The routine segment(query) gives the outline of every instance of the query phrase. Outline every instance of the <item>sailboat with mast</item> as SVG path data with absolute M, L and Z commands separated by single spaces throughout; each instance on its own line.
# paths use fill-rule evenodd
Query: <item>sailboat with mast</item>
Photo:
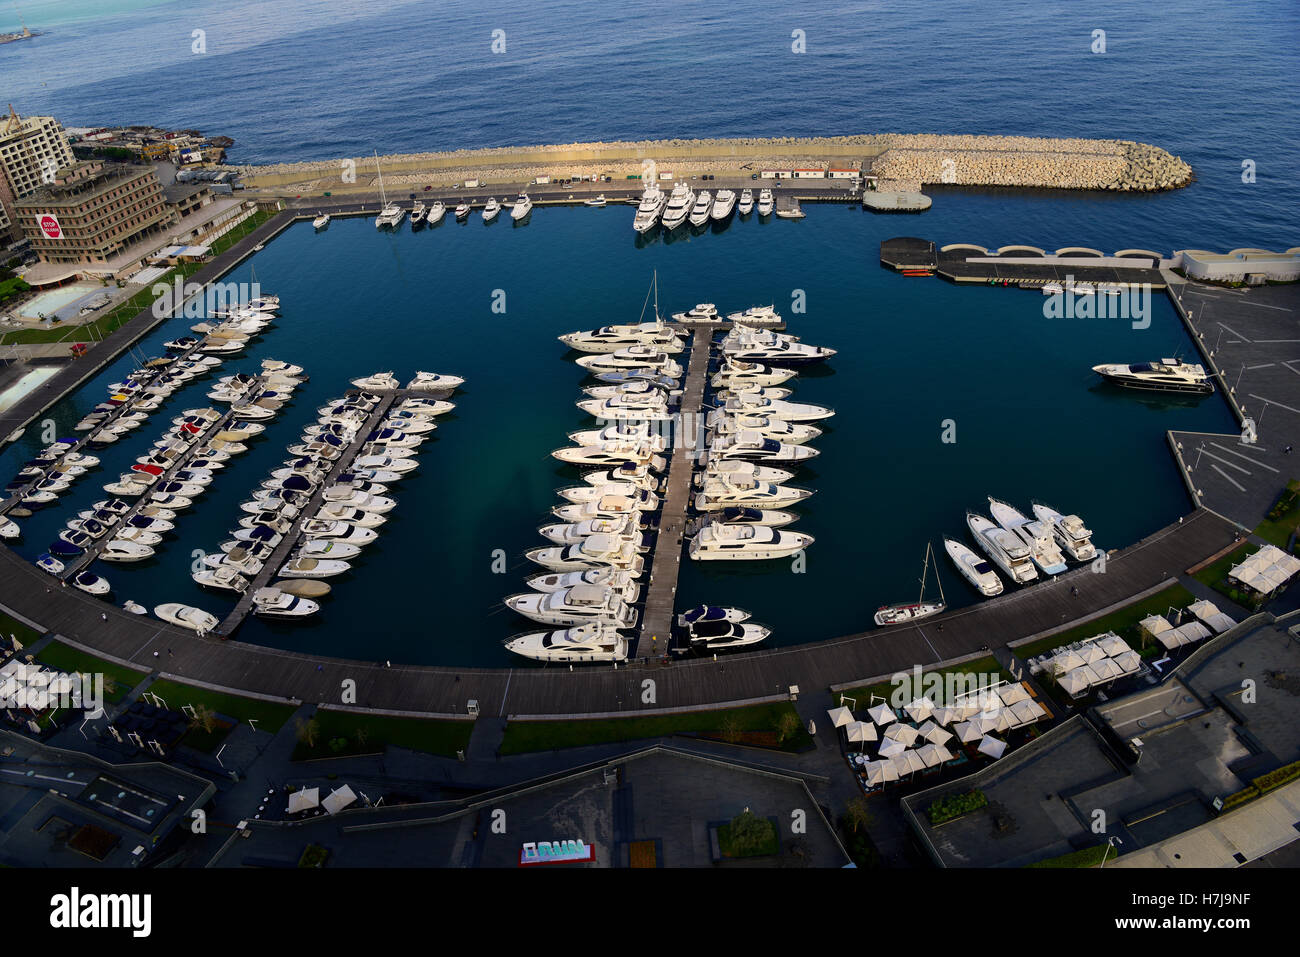
M 375 221 L 376 228 L 396 227 L 400 225 L 407 213 L 401 206 L 387 200 L 382 177 L 382 171 L 376 149 L 375 155 L 378 178 L 383 206 Z
M 936 576 L 941 598 L 937 601 L 925 601 L 925 590 L 927 577 L 932 557 L 932 548 L 928 542 L 924 561 L 920 595 L 917 601 L 883 606 L 877 610 L 874 616 L 875 625 L 880 626 L 906 624 L 941 613 L 946 609 L 946 602 L 944 598 L 936 560 L 935 565 Z

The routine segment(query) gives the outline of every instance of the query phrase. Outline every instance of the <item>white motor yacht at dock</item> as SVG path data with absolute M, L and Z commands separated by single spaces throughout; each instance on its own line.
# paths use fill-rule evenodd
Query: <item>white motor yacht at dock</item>
M 1033 561 L 1044 574 L 1049 576 L 1059 574 L 1067 570 L 1064 556 L 1056 543 L 1050 526 L 1040 521 L 1031 520 L 1008 503 L 989 496 L 990 513 L 995 521 L 1003 528 L 1014 533 L 1030 547 Z
M 1208 394 L 1214 391 L 1213 379 L 1200 364 L 1188 364 L 1174 358 L 1164 358 L 1159 361 L 1131 364 L 1105 364 L 1094 366 L 1092 370 L 1109 382 L 1131 389 L 1199 394 Z
M 494 197 L 490 197 L 482 210 L 481 214 L 484 224 L 489 224 L 493 222 L 499 214 L 502 207 L 500 203 Z
M 722 222 L 731 216 L 736 204 L 736 194 L 731 189 L 722 189 L 717 192 L 709 214 L 711 219 L 716 222 Z
M 678 228 L 686 222 L 695 202 L 695 195 L 685 183 L 677 183 L 670 194 L 662 215 L 662 223 L 666 229 L 671 230 Z
M 945 549 L 953 563 L 963 577 L 985 597 L 992 597 L 1002 593 L 1004 586 L 993 567 L 965 544 L 950 538 L 944 537 Z
M 814 542 L 813 536 L 769 526 L 742 524 L 709 524 L 703 528 L 690 540 L 689 555 L 695 560 L 765 560 L 789 557 Z
M 613 626 L 603 623 L 593 623 L 561 630 L 525 633 L 514 637 L 504 643 L 507 649 L 526 658 L 549 663 L 608 663 L 625 661 L 627 657 L 627 641 Z
M 504 601 L 508 608 L 542 624 L 573 626 L 595 622 L 612 625 L 618 628 L 631 628 L 637 623 L 637 612 L 623 598 L 621 590 L 605 585 L 580 584 L 552 592 L 530 592 L 510 596 Z
M 978 545 L 1009 578 L 1015 584 L 1025 584 L 1038 578 L 1038 573 L 1032 558 L 1031 550 L 1020 537 L 997 525 L 988 518 L 973 512 L 967 512 L 967 524 Z
M 656 184 L 651 184 L 642 194 L 634 220 L 633 227 L 637 233 L 645 233 L 656 227 L 669 199 Z
M 705 225 L 709 220 L 710 214 L 713 204 L 712 194 L 706 189 L 698 193 L 688 217 L 691 225 L 696 227 Z
M 754 207 L 754 198 L 753 191 L 749 188 L 744 188 L 740 195 L 737 206 L 737 211 L 741 217 L 748 216 L 752 211 Z
M 1032 507 L 1036 517 L 1051 529 L 1058 543 L 1072 559 L 1082 562 L 1090 561 L 1097 556 L 1097 551 L 1091 540 L 1092 532 L 1078 515 L 1065 515 L 1046 505 L 1036 502 Z
M 533 207 L 532 199 L 525 193 L 520 193 L 511 207 L 511 219 L 516 222 L 521 222 L 529 216 Z

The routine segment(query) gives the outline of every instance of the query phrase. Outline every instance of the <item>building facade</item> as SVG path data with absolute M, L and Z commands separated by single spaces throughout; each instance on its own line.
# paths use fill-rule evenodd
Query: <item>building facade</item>
M 60 170 L 72 165 L 74 158 L 67 136 L 58 120 L 49 116 L 20 117 L 11 110 L 9 116 L 0 122 L 0 229 L 0 241 L 9 242 L 23 236 L 14 207 L 17 202 L 29 196 L 52 181 Z
M 175 208 L 166 203 L 162 187 L 153 168 L 83 160 L 59 172 L 53 182 L 15 204 L 16 219 L 42 262 L 68 264 L 101 264 L 126 250 L 131 244 L 163 231 L 180 220 Z

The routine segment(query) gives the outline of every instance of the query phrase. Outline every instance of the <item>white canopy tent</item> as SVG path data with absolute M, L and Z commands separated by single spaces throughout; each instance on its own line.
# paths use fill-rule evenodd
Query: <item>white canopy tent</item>
M 868 709 L 868 715 L 875 724 L 882 727 L 897 720 L 896 716 L 886 704 L 882 703 Z
M 914 744 L 919 735 L 918 730 L 910 725 L 898 723 L 890 726 L 884 731 L 884 737 L 902 742 L 904 745 L 909 747 Z
M 927 719 L 932 715 L 935 709 L 934 702 L 926 698 L 915 699 L 904 706 L 904 710 L 913 721 L 918 723 Z
M 1000 758 L 1005 751 L 1006 747 L 1006 743 L 990 736 L 985 736 L 981 741 L 978 747 L 978 751 L 996 759 Z
M 1216 633 L 1221 633 L 1231 628 L 1236 624 L 1235 620 L 1218 609 L 1216 605 L 1208 600 L 1202 599 L 1188 606 L 1187 610 L 1198 620 L 1210 628 Z
M 837 728 L 846 726 L 855 720 L 849 708 L 841 706 L 828 711 L 828 715 L 831 721 L 833 726 Z
M 846 726 L 847 741 L 852 742 L 875 742 L 878 738 L 878 733 L 875 725 L 869 722 L 853 721 Z
M 332 792 L 321 802 L 324 809 L 330 814 L 334 814 L 346 808 L 357 800 L 357 794 L 346 784 Z
M 289 797 L 287 813 L 292 814 L 315 808 L 320 805 L 319 788 L 314 787 L 293 792 Z

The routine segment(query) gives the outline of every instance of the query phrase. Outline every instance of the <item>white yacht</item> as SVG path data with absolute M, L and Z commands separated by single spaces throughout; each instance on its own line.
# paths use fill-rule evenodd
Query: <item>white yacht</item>
M 575 523 L 556 523 L 540 527 L 539 532 L 544 538 L 558 545 L 576 544 L 593 535 L 606 535 L 637 543 L 639 542 L 638 528 L 640 512 L 609 518 L 594 518 Z
M 672 418 L 674 414 L 669 407 L 665 395 L 654 393 L 643 395 L 619 395 L 606 399 L 591 399 L 581 400 L 576 403 L 579 408 L 598 419 L 609 420 L 665 421 Z
M 253 594 L 253 613 L 262 616 L 287 619 L 294 619 L 307 617 L 319 611 L 321 605 L 310 599 L 296 596 L 282 591 L 274 587 L 262 587 Z
M 935 578 L 939 588 L 940 596 L 938 602 L 925 600 L 925 587 L 932 554 L 931 546 L 928 542 L 920 581 L 921 587 L 917 601 L 883 606 L 875 611 L 874 620 L 876 625 L 882 627 L 909 623 L 938 614 L 945 610 L 946 606 L 936 560 L 935 565 L 936 573 Z
M 533 208 L 533 204 L 529 196 L 525 193 L 520 193 L 511 208 L 511 218 L 516 222 L 520 222 L 527 218 Z
M 819 451 L 806 445 L 792 445 L 767 438 L 757 432 L 747 430 L 730 435 L 713 437 L 708 454 L 709 462 L 719 458 L 738 458 L 753 461 L 778 462 L 802 462 L 818 456 Z
M 612 354 L 628 348 L 637 347 L 659 353 L 679 354 L 684 348 L 684 342 L 674 329 L 659 319 L 647 322 L 604 326 L 594 330 L 573 332 L 556 337 L 564 344 L 577 351 L 595 354 Z
M 820 421 L 834 416 L 834 410 L 825 407 L 804 403 L 797 403 L 765 396 L 761 391 L 751 389 L 730 394 L 710 415 L 721 412 L 730 415 L 755 415 L 784 420 L 788 422 L 807 422 Z
M 695 509 L 702 512 L 712 512 L 736 507 L 770 509 L 782 509 L 803 501 L 813 494 L 811 490 L 742 479 L 728 479 L 708 479 L 694 498 Z
M 1023 542 L 1020 537 L 1000 527 L 986 517 L 973 512 L 967 512 L 967 523 L 979 546 L 1010 579 L 1014 584 L 1024 584 L 1037 579 L 1038 573 L 1033 561 L 1030 547 Z
M 637 233 L 644 233 L 654 228 L 663 213 L 669 199 L 662 191 L 657 184 L 652 184 L 644 190 L 634 219 L 633 228 Z
M 736 194 L 731 189 L 722 189 L 717 192 L 709 215 L 712 220 L 720 222 L 726 220 L 732 213 L 736 204 Z
M 572 523 L 580 523 L 595 519 L 611 519 L 630 515 L 639 516 L 644 507 L 643 502 L 637 497 L 633 496 L 610 494 L 591 502 L 583 503 L 572 503 L 553 507 L 552 513 L 563 522 Z
M 351 380 L 352 384 L 358 388 L 368 390 L 395 390 L 400 388 L 400 383 L 390 371 L 372 374 L 372 375 Z
M 398 227 L 406 216 L 406 210 L 396 203 L 387 200 L 382 178 L 382 171 L 376 150 L 375 155 L 377 173 L 383 207 L 375 221 L 376 228 Z
M 676 183 L 668 199 L 662 215 L 662 220 L 664 227 L 670 230 L 680 227 L 686 222 L 695 202 L 695 195 L 685 183 Z
M 179 603 L 166 603 L 155 607 L 154 612 L 161 619 L 170 623 L 196 632 L 202 635 L 220 625 L 218 619 L 210 613 L 198 608 Z
M 945 550 L 961 575 L 984 596 L 991 597 L 1001 594 L 1004 586 L 993 567 L 966 545 L 953 539 L 944 537 Z
M 766 437 L 791 445 L 802 445 L 820 436 L 823 431 L 813 426 L 769 416 L 724 413 L 719 415 L 716 410 L 707 417 L 707 427 L 714 435 L 728 435 L 746 431 L 754 431 Z
M 330 214 L 324 213 L 320 213 L 313 221 L 313 228 L 318 231 L 328 226 L 331 220 Z
M 770 635 L 770 628 L 751 622 L 740 623 L 722 620 L 705 620 L 685 626 L 683 637 L 690 651 L 702 654 L 710 654 L 719 651 L 729 651 L 755 644 L 760 642 Z
M 553 571 L 568 571 L 583 570 L 608 566 L 632 571 L 639 575 L 644 567 L 644 557 L 638 552 L 636 544 L 624 538 L 605 534 L 597 534 L 590 536 L 575 544 L 536 548 L 524 553 L 528 559 Z
M 236 569 L 226 566 L 214 568 L 205 566 L 193 572 L 191 577 L 198 584 L 219 590 L 228 591 L 241 594 L 245 591 L 249 583 L 247 579 Z
M 708 323 L 720 321 L 717 306 L 711 303 L 701 303 L 684 312 L 673 314 L 672 317 L 675 321 L 686 324 L 695 323 Z
M 699 192 L 689 214 L 689 221 L 692 226 L 702 226 L 708 222 L 713 204 L 713 197 L 707 189 Z
M 602 208 L 607 205 L 607 200 L 603 193 L 593 198 L 588 198 L 583 201 L 584 206 L 595 208 Z
M 326 560 L 311 558 L 295 558 L 280 568 L 277 574 L 282 577 L 318 579 L 337 576 L 346 572 L 351 568 L 350 563 L 340 560 Z
M 765 188 L 760 191 L 757 206 L 758 212 L 760 216 L 767 216 L 772 213 L 774 206 L 773 196 L 770 189 Z
M 411 213 L 411 223 L 413 230 L 424 224 L 427 213 L 427 208 L 422 201 L 418 200 L 414 204 Z
M 727 357 L 720 368 L 713 376 L 710 384 L 715 389 L 728 389 L 733 390 L 757 387 L 769 387 L 778 385 L 796 376 L 797 372 L 793 369 L 769 367 L 761 363 L 740 361 Z
M 632 346 L 607 354 L 588 355 L 577 358 L 577 364 L 593 374 L 601 372 L 614 372 L 632 369 L 643 369 L 655 371 L 674 379 L 680 378 L 683 372 L 682 366 L 669 355 L 650 346 Z
M 594 445 L 566 447 L 552 451 L 552 457 L 568 464 L 586 467 L 597 467 L 606 466 L 617 467 L 627 464 L 646 467 L 656 472 L 663 471 L 666 461 L 663 457 L 654 453 L 652 445 L 647 441 L 609 441 Z
M 812 544 L 815 539 L 810 535 L 767 526 L 744 524 L 708 524 L 690 540 L 689 555 L 694 560 L 764 560 L 788 557 Z
M 489 224 L 496 219 L 502 207 L 500 203 L 494 197 L 490 197 L 483 209 L 481 215 L 484 223 Z
M 742 216 L 746 216 L 750 214 L 754 207 L 754 196 L 751 189 L 745 188 L 741 192 L 737 207 L 738 213 Z
M 426 223 L 431 226 L 438 224 L 444 218 L 446 211 L 446 205 L 441 201 L 435 201 L 429 207 L 426 216 Z
M 1008 503 L 989 496 L 990 514 L 1001 527 L 1014 533 L 1030 547 L 1034 562 L 1044 574 L 1049 576 L 1059 574 L 1068 569 L 1060 547 L 1056 544 L 1051 526 L 1044 522 L 1031 520 Z
M 1092 370 L 1108 381 L 1127 388 L 1145 390 L 1208 394 L 1214 391 L 1213 381 L 1201 365 L 1184 363 L 1175 358 L 1164 358 L 1157 362 L 1130 364 L 1105 364 L 1094 366 Z
M 805 218 L 806 215 L 797 203 L 793 207 L 786 209 L 778 209 L 775 213 L 778 218 L 794 220 Z
M 727 479 L 737 481 L 745 480 L 775 484 L 781 484 L 793 478 L 795 473 L 789 470 L 759 464 L 749 461 L 737 459 L 719 459 L 708 462 L 705 469 L 695 476 L 695 484 L 701 487 L 709 481 L 717 479 Z
M 121 538 L 115 538 L 107 543 L 99 555 L 99 559 L 107 562 L 130 563 L 142 561 L 154 555 L 156 550 L 151 546 L 142 543 Z
M 569 440 L 580 446 L 596 446 L 608 442 L 648 442 L 652 451 L 661 454 L 667 446 L 666 436 L 652 432 L 648 422 L 634 423 L 616 422 L 599 429 L 585 430 L 568 433 Z
M 406 389 L 413 391 L 429 391 L 454 390 L 465 384 L 463 377 L 447 374 L 433 373 L 417 371 L 414 378 L 408 382 Z
M 582 584 L 613 587 L 625 591 L 634 587 L 638 576 L 631 571 L 610 566 L 604 566 L 599 568 L 559 573 L 552 573 L 534 576 L 526 580 L 527 586 L 538 592 L 552 592 Z
M 507 649 L 524 657 L 544 662 L 565 663 L 607 663 L 624 661 L 627 657 L 627 641 L 614 627 L 600 622 L 561 630 L 526 633 L 510 638 L 504 645 Z
M 618 481 L 611 481 L 598 485 L 586 484 L 560 489 L 557 494 L 568 503 L 581 505 L 597 501 L 607 495 L 621 495 L 633 497 L 642 503 L 642 508 L 647 511 L 653 511 L 659 507 L 660 499 L 654 490 L 634 482 Z
M 468 218 L 471 212 L 471 205 L 467 202 L 459 203 L 454 212 L 454 217 L 457 222 L 465 222 Z
M 1092 533 L 1078 515 L 1063 515 L 1058 511 L 1046 505 L 1035 503 L 1032 508 L 1035 516 L 1052 530 L 1056 540 L 1069 556 L 1077 561 L 1091 561 L 1097 554 L 1096 549 L 1091 540 Z
M 631 628 L 637 623 L 637 612 L 623 599 L 621 591 L 606 585 L 579 584 L 552 592 L 531 592 L 508 596 L 504 603 L 514 611 L 542 624 L 572 626 L 593 623 L 610 624 L 618 628 Z

